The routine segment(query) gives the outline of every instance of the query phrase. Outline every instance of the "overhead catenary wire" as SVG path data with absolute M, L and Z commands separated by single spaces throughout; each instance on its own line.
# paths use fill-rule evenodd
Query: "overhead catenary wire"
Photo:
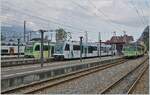
M 86 30 L 78 28 L 72 26 L 59 23 L 55 21 L 53 21 L 49 19 L 41 18 L 42 17 L 32 15 L 26 12 L 22 12 L 14 8 L 11 8 L 11 10 L 13 10 L 22 14 L 24 14 L 30 17 L 33 17 L 42 21 L 48 22 L 58 25 L 69 28 L 74 30 L 86 31 Z M 78 31 L 78 32 L 79 32 L 80 31 Z
M 79 30 L 81 31 L 75 31 L 78 32 L 83 33 L 84 31 L 88 31 L 89 30 L 85 30 L 80 28 L 76 28 L 71 25 L 69 25 L 69 28 Z M 54 20 L 58 20 L 58 19 L 50 17 L 48 17 Z M 28 9 L 23 10 L 25 11 L 29 11 Z M 31 13 L 34 13 L 32 12 L 30 10 L 30 14 Z M 9 4 L 9 2 L 6 3 Z M 64 25 L 65 27 L 67 26 L 65 25 Z M 67 22 L 62 22 L 65 23 Z M 83 31 L 83 32 L 79 32 L 82 31 Z M 41 1 L 40 3 L 42 3 Z M 18 11 L 18 10 L 17 9 L 17 11 Z M 27 14 L 26 13 L 26 15 L 27 15 Z M 60 23 L 59 22 L 59 24 L 60 24 Z
M 139 18 L 140 20 L 141 18 L 141 22 L 144 26 L 145 24 L 145 20 L 144 22 L 143 18 L 140 13 L 138 9 L 133 2 L 134 1 L 130 1 L 131 6 L 135 9 L 135 11 L 137 14 Z
M 41 3 L 46 5 L 47 7 L 51 8 L 53 7 L 51 7 L 46 3 L 44 3 L 39 0 L 36 0 L 40 3 L 41 5 Z M 68 16 L 72 18 L 70 19 L 74 19 L 75 21 L 79 21 L 77 20 L 76 20 L 72 17 L 70 16 Z M 57 20 L 58 20 L 58 19 L 51 17 L 50 18 Z M 94 28 L 96 26 L 91 26 Z M 81 33 L 85 32 L 83 31 L 84 32 L 79 32 Z M 89 30 L 84 30 L 87 31 Z M 64 23 L 66 23 L 65 21 Z M 79 24 L 81 24 L 80 22 Z M 62 22 L 62 21 L 61 20 L 61 22 Z M 83 23 L 83 25 L 84 25 L 84 24 Z M 88 27 L 88 29 L 89 29 L 89 28 Z
M 78 32 L 80 31 L 76 32 L 78 31 L 74 32 L 73 34 L 77 35 L 81 33 L 83 34 L 85 32 Z M 48 21 L 50 20 L 41 19 L 40 17 L 40 20 Z M 22 12 L 15 10 L 16 11 L 22 13 Z M 12 19 L 15 21 L 18 21 L 14 19 Z M 77 30 L 76 27 L 75 30 Z M 14 38 L 16 37 L 11 37 Z M 9 38 L 8 36 L 7 38 Z M 24 13 L 24 12 L 23 11 L 23 13 Z M 26 15 L 27 15 L 27 14 L 26 13 Z M 69 26 L 69 28 L 70 28 L 70 27 Z M 71 28 L 72 30 L 72 27 Z M 74 29 L 74 28 L 73 27 L 73 29 Z
M 115 22 L 112 21 L 109 21 L 109 19 L 107 18 L 107 20 L 106 20 L 108 24 L 109 24 L 114 27 L 112 27 L 120 31 L 123 31 L 121 29 L 113 25 L 112 23 L 116 24 Z M 81 9 L 85 10 L 85 12 L 88 12 L 87 8 L 86 8 L 77 3 L 75 1 L 71 0 L 72 3 L 78 6 L 78 7 L 80 7 Z M 96 15 L 97 17 L 101 17 L 95 13 L 95 12 L 94 15 Z M 96 10 L 98 10 L 97 7 L 93 6 L 94 8 L 96 8 Z M 104 15 L 104 13 L 103 14 L 104 17 L 106 18 L 105 16 L 107 15 Z M 93 13 L 92 13 L 93 14 Z M 107 16 L 108 17 L 108 16 Z M 117 24 L 118 25 L 118 24 Z
M 140 7 L 141 12 L 143 19 L 148 26 L 148 22 L 145 16 L 144 17 L 144 12 L 142 7 Z
M 149 6 L 150 2 L 147 1 L 149 0 L 144 0 L 145 2 L 145 6 L 146 4 L 147 8 L 150 8 L 150 4 Z
M 89 2 L 93 7 L 94 8 L 98 11 L 98 13 L 103 15 L 106 19 L 106 21 L 110 24 L 120 31 L 122 31 L 122 28 L 118 27 L 119 25 L 118 23 L 117 26 L 113 26 L 116 25 L 116 22 L 115 24 L 111 18 L 108 18 L 110 17 L 106 15 L 102 10 L 97 8 L 95 5 L 94 3 L 93 5 L 93 2 L 89 0 L 88 0 Z

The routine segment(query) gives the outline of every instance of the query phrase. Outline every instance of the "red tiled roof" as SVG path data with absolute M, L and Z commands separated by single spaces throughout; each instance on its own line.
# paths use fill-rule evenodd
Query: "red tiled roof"
M 113 43 L 115 44 L 120 43 L 124 44 L 122 43 L 127 43 L 133 41 L 133 37 L 131 36 L 123 35 L 125 36 L 111 36 L 113 37 L 109 40 L 105 42 L 110 44 Z

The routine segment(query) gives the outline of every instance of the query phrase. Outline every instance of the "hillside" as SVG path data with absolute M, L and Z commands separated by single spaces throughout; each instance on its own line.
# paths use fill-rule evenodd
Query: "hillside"
M 149 26 L 147 26 L 144 30 L 138 41 L 143 41 L 145 43 L 149 50 Z

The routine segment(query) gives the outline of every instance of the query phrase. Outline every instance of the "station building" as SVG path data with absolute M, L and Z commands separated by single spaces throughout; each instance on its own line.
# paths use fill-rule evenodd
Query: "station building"
M 122 53 L 123 45 L 124 45 L 133 41 L 134 41 L 133 36 L 129 36 L 125 34 L 126 35 L 120 36 L 112 36 L 111 39 L 106 41 L 106 44 L 109 44 L 113 46 L 113 49 L 114 47 L 117 52 L 117 55 L 121 55 Z

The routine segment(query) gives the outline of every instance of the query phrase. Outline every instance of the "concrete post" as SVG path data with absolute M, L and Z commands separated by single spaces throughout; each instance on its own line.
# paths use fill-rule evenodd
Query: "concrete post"
M 99 58 L 101 59 L 101 40 L 99 41 L 100 43 L 100 54 Z
M 41 34 L 41 67 L 43 67 L 44 62 L 43 49 L 43 42 L 44 38 L 43 40 L 44 36 L 44 30 L 40 30 Z
M 16 39 L 18 40 L 18 59 L 20 55 L 20 39 Z
M 80 40 L 80 62 L 82 62 L 82 41 L 83 37 L 81 35 Z
M 24 21 L 24 42 L 26 42 L 26 21 Z
M 48 40 L 48 58 L 50 58 L 50 47 L 51 49 L 50 44 L 50 40 Z

